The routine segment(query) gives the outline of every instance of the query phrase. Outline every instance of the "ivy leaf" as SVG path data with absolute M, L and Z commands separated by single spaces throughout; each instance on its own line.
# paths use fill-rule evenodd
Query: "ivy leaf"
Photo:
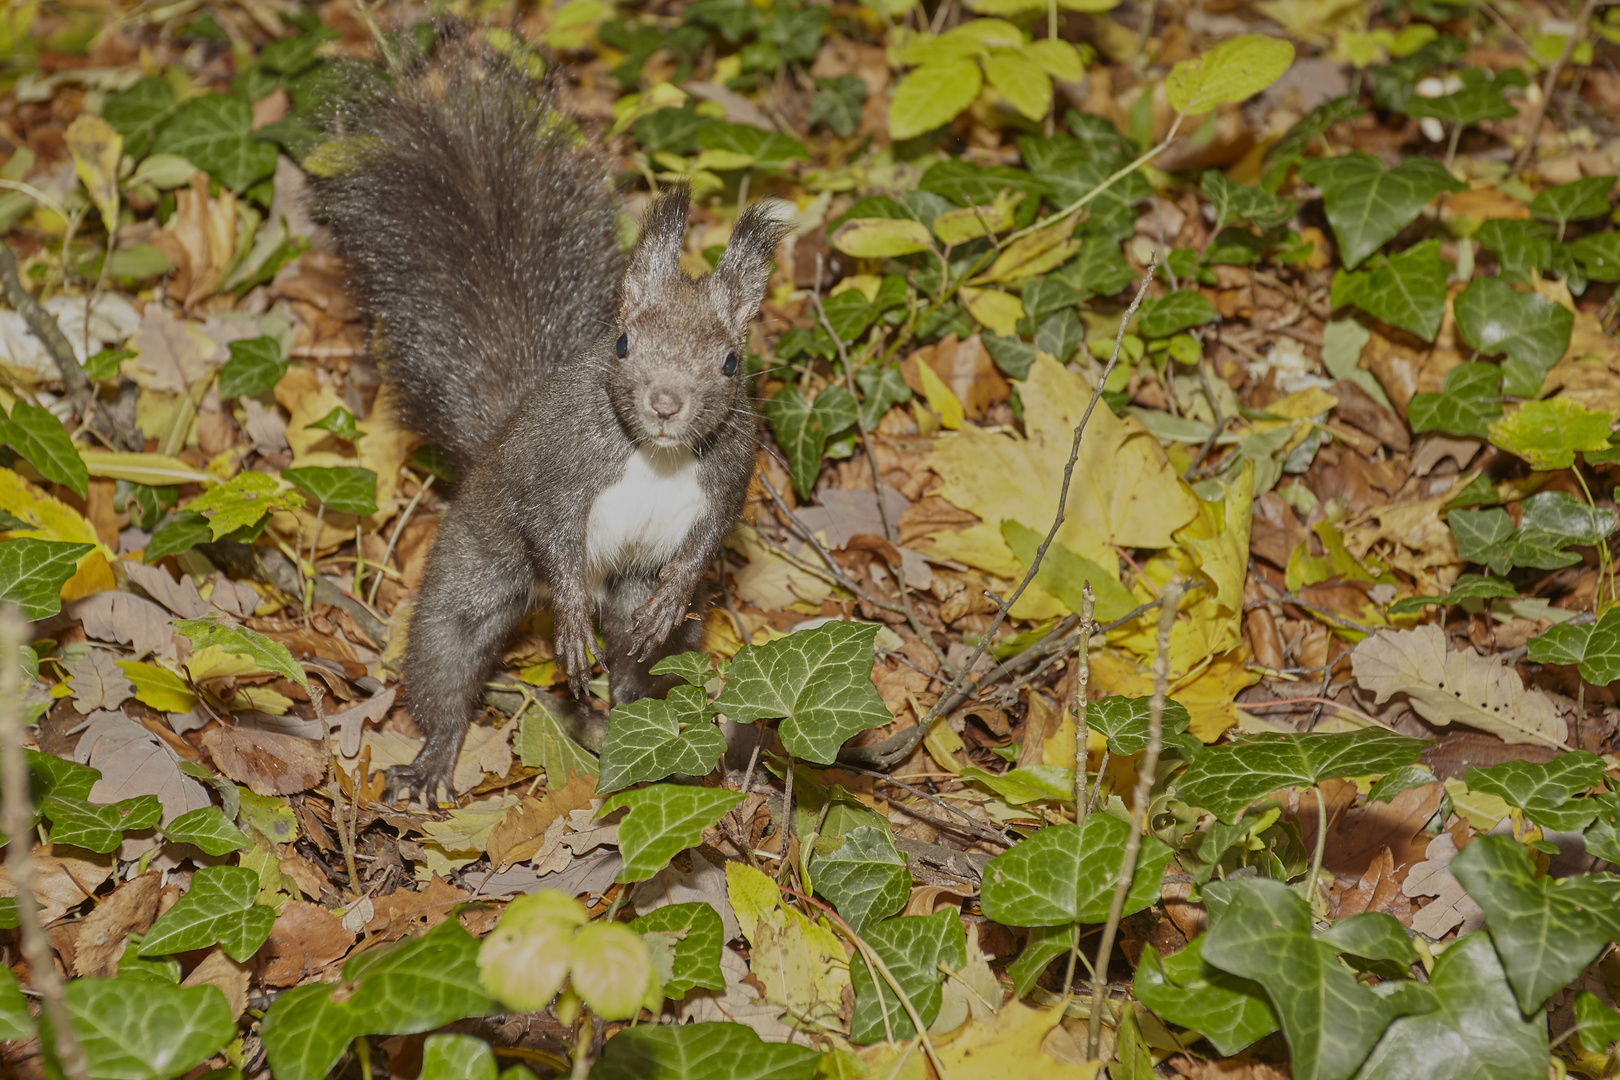
M 1527 220 L 1489 219 L 1481 225 L 1474 238 L 1485 247 L 1497 254 L 1502 277 L 1512 281 L 1526 281 L 1530 272 L 1545 269 L 1552 265 L 1556 231 L 1545 223 Z
M 1415 94 L 1407 100 L 1403 110 L 1410 116 L 1432 118 L 1455 125 L 1468 126 L 1489 119 L 1509 118 L 1516 115 L 1516 109 L 1503 97 L 1507 88 L 1527 86 L 1528 78 L 1523 69 L 1514 67 L 1495 75 L 1481 69 L 1465 69 L 1455 74 L 1464 85 L 1454 92 L 1434 98 L 1425 98 Z
M 1523 1013 L 1537 1013 L 1550 995 L 1569 984 L 1620 932 L 1620 879 L 1608 873 L 1555 881 L 1537 876 L 1527 848 L 1510 837 L 1488 835 L 1475 837 L 1449 865 L 1453 874 L 1486 915 L 1490 934 Z
M 1580 1041 L 1585 1047 L 1595 1053 L 1601 1053 L 1612 1043 L 1620 1039 L 1620 1013 L 1606 1005 L 1592 992 L 1583 990 L 1577 993 L 1573 1005 Z
M 1356 1070 L 1400 1008 L 1357 981 L 1351 971 L 1337 963 L 1333 946 L 1312 938 L 1310 907 L 1303 898 L 1279 881 L 1252 878 L 1213 883 L 1203 890 L 1210 906 L 1210 926 L 1202 951 L 1206 962 L 1265 988 L 1289 1043 L 1291 1072 L 1295 1080 L 1344 1080 Z
M 1387 171 L 1380 160 L 1369 154 L 1359 152 L 1339 157 L 1310 159 L 1300 165 L 1301 179 L 1322 189 L 1327 216 L 1338 240 L 1345 269 L 1353 269 L 1414 220 L 1428 202 L 1441 191 L 1459 191 L 1465 187 L 1433 160 L 1419 157 L 1406 158 L 1397 168 Z
M 293 659 L 286 645 L 272 640 L 260 632 L 240 626 L 226 624 L 218 614 L 210 612 L 206 618 L 190 620 L 174 619 L 171 624 L 198 649 L 214 646 L 231 655 L 248 657 L 260 670 L 279 675 L 306 689 L 310 686 L 301 666 Z
M 691 989 L 698 987 L 722 991 L 726 988 L 720 963 L 724 942 L 724 927 L 720 916 L 711 905 L 701 902 L 665 905 L 631 922 L 629 928 L 639 934 L 663 934 L 674 940 L 672 977 L 663 985 L 666 998 L 679 1000 Z
M 859 408 L 868 430 L 874 429 L 892 407 L 909 402 L 912 397 L 912 391 L 905 381 L 898 364 L 890 364 L 885 366 L 869 365 L 856 369 L 855 380 L 864 397 Z
M 796 385 L 788 384 L 764 405 L 763 411 L 778 444 L 788 458 L 791 477 L 795 490 L 801 498 L 808 499 L 813 492 L 827 442 L 857 423 L 857 402 L 847 390 L 839 386 L 830 386 L 818 393 L 814 402 L 808 401 Z
M 202 168 L 222 184 L 239 194 L 274 173 L 277 156 L 276 146 L 255 138 L 252 132 L 252 113 L 247 101 L 233 95 L 210 93 L 190 99 L 180 106 L 158 134 L 153 146 L 154 152 L 178 155 Z
M 711 1080 L 723 1076 L 731 1080 L 811 1080 L 822 1057 L 821 1051 L 788 1043 L 768 1043 L 743 1023 L 706 1022 L 687 1025 L 646 1024 L 621 1030 L 606 1042 L 599 1060 L 591 1067 L 592 1080 Z
M 1571 256 L 1584 266 L 1589 279 L 1599 282 L 1620 282 L 1620 233 L 1610 231 L 1583 236 L 1571 242 L 1569 248 Z
M 53 843 L 73 846 L 100 853 L 110 852 L 119 846 L 125 832 L 140 832 L 156 827 L 162 816 L 162 805 L 153 795 L 144 795 L 111 804 L 96 804 L 84 799 L 55 796 L 46 797 L 42 806 L 43 814 L 52 822 L 51 839 Z
M 1434 1010 L 1395 1020 L 1358 1074 L 1362 1080 L 1515 1080 L 1540 1073 L 1547 1067 L 1548 1045 L 1545 1023 L 1539 1017 L 1527 1020 L 1521 1015 L 1488 934 L 1475 932 L 1452 942 L 1437 960 L 1428 980 L 1438 1005 Z
M 272 337 L 264 336 L 230 342 L 228 347 L 230 357 L 221 369 L 218 384 L 218 391 L 223 398 L 231 399 L 241 396 L 258 396 L 270 392 L 285 374 L 287 367 L 280 342 Z
M 1294 203 L 1257 187 L 1232 181 L 1217 169 L 1205 170 L 1200 185 L 1201 190 L 1211 200 L 1216 212 L 1215 231 L 1219 232 L 1230 224 L 1249 223 L 1263 229 L 1275 227 L 1291 219 L 1294 213 Z
M 164 79 L 145 76 L 125 90 L 109 96 L 101 114 L 125 139 L 125 151 L 136 161 L 146 158 L 158 131 L 169 119 L 177 108 L 173 88 Z
M 940 964 L 957 971 L 966 965 L 965 936 L 960 918 L 954 910 L 944 910 L 929 916 L 902 916 L 871 925 L 862 934 L 863 939 L 889 969 L 925 1024 L 931 1023 L 938 1014 L 942 999 Z M 891 1030 L 895 1040 L 911 1039 L 917 1034 L 915 1026 L 885 979 L 871 971 L 859 956 L 850 958 L 850 976 L 856 997 L 849 1038 L 854 1043 L 869 1043 L 887 1040 Z
M 0 413 L 0 444 L 7 444 L 37 469 L 45 479 L 69 487 L 82 498 L 88 495 L 88 470 L 68 432 L 61 422 L 47 410 L 20 400 L 13 406 L 9 419 Z
M 724 122 L 718 122 L 702 127 L 697 136 L 698 144 L 708 150 L 724 151 L 751 159 L 750 167 L 769 172 L 781 171 L 792 160 L 808 157 L 808 152 L 802 144 L 790 136 L 776 132 L 768 132 L 750 125 Z
M 745 645 L 734 658 L 726 687 L 714 705 L 733 722 L 744 723 L 759 719 L 781 718 L 780 731 L 786 751 L 794 757 L 825 765 L 832 762 L 843 743 L 855 734 L 893 720 L 871 680 L 876 624 L 832 622 L 769 642 L 764 646 Z
M 258 875 L 246 867 L 215 865 L 200 868 L 193 877 L 189 891 L 155 922 L 139 946 L 138 955 L 145 957 L 179 953 L 210 946 L 217 942 L 232 959 L 241 962 L 254 954 L 267 938 L 277 915 L 273 908 L 255 903 L 259 889 Z
M 1000 774 L 970 766 L 962 771 L 963 778 L 979 782 L 994 791 L 1009 803 L 1020 806 L 1033 802 L 1050 801 L 1072 805 L 1074 801 L 1074 774 L 1072 769 L 1042 765 L 1032 765 L 1015 768 Z
M 0 1041 L 7 1042 L 31 1038 L 34 1032 L 34 1021 L 14 975 L 7 966 L 0 974 Z
M 645 880 L 664 868 L 674 855 L 701 842 L 703 831 L 744 799 L 741 793 L 724 790 L 661 784 L 637 790 L 621 792 L 610 797 L 599 810 L 597 817 L 601 818 L 621 808 L 628 808 L 629 812 L 619 825 L 618 833 L 624 865 L 617 878 L 620 883 Z
M 725 739 L 711 719 L 713 711 L 701 686 L 683 685 L 672 688 L 665 699 L 646 698 L 614 707 L 609 714 L 608 731 L 601 748 L 598 793 L 606 794 L 643 781 L 660 780 L 677 773 L 700 777 L 710 772 L 726 748 Z
M 910 894 L 911 880 L 906 858 L 898 851 L 886 827 L 859 826 L 845 833 L 841 841 L 823 855 L 819 842 L 809 862 L 809 874 L 817 893 L 828 901 L 859 934 L 870 923 L 897 914 L 904 906 Z
M 861 113 L 867 94 L 865 83 L 853 75 L 841 75 L 832 79 L 816 81 L 821 88 L 811 99 L 805 124 L 811 126 L 822 121 L 842 138 L 849 138 L 858 127 Z
M 1503 369 L 1505 393 L 1518 397 L 1538 396 L 1544 375 L 1563 355 L 1569 344 L 1575 316 L 1567 309 L 1534 293 L 1520 293 L 1499 278 L 1474 279 L 1456 298 L 1454 305 L 1458 328 L 1465 342 L 1483 354 L 1507 354 Z
M 1620 864 L 1620 793 L 1606 792 L 1587 797 L 1596 805 L 1597 813 L 1592 823 L 1585 831 L 1585 844 L 1588 852 L 1611 863 Z
M 237 529 L 255 525 L 272 512 L 302 506 L 302 499 L 294 493 L 284 492 L 276 479 L 264 473 L 247 470 L 226 482 L 210 489 L 187 505 L 186 509 L 207 519 L 212 539 L 217 540 Z
M 1338 919 L 1317 935 L 1317 940 L 1330 945 L 1338 952 L 1373 961 L 1382 961 L 1393 966 L 1388 977 L 1402 977 L 1416 956 L 1411 940 L 1402 924 L 1392 916 L 1382 912 L 1363 912 Z
M 224 995 L 212 984 L 185 988 L 157 980 L 127 976 L 120 978 L 78 978 L 69 980 L 64 989 L 64 1001 L 92 1077 L 123 1077 L 129 1080 L 167 1080 L 184 1074 L 216 1053 L 237 1034 L 234 1017 Z M 54 1046 L 47 1021 L 41 1023 L 41 1034 Z
M 1200 293 L 1190 290 L 1179 290 L 1143 302 L 1137 316 L 1137 330 L 1145 338 L 1163 338 L 1190 328 L 1218 320 L 1219 316 L 1211 303 Z
M 1580 178 L 1573 182 L 1549 188 L 1538 194 L 1531 203 L 1531 211 L 1536 217 L 1557 222 L 1561 225 L 1574 221 L 1606 215 L 1610 212 L 1609 196 L 1615 185 L 1616 177 L 1611 175 Z
M 1425 741 L 1410 738 L 1379 728 L 1369 728 L 1351 732 L 1324 734 L 1268 734 L 1205 749 L 1182 776 L 1177 787 L 1178 798 L 1210 811 L 1224 821 L 1231 822 L 1243 807 L 1282 788 L 1320 784 L 1323 780 L 1382 774 L 1415 762 Z
M 327 467 L 305 466 L 281 470 L 281 477 L 325 505 L 329 510 L 361 516 L 367 516 L 377 513 L 375 498 L 377 475 L 372 470 L 356 466 L 337 466 Z
M 1077 302 L 1094 296 L 1114 296 L 1135 280 L 1135 273 L 1125 261 L 1118 243 L 1098 235 L 1086 235 L 1078 254 L 1067 263 L 1047 276 L 1046 280 L 1063 284 L 1074 290 Z
M 61 610 L 61 589 L 75 573 L 80 560 L 96 548 L 91 544 L 41 540 L 30 536 L 0 542 L 0 599 L 17 603 L 24 618 L 33 622 L 48 618 Z
M 1133 995 L 1158 1016 L 1180 1026 L 1187 1027 L 1207 1038 L 1222 1056 L 1233 1056 L 1280 1026 L 1262 985 L 1229 973 L 1209 964 L 1202 955 L 1207 933 L 1198 935 L 1178 952 L 1162 958 L 1152 945 L 1143 950 L 1133 984 Z
M 1408 419 L 1414 433 L 1432 430 L 1484 439 L 1488 437 L 1490 425 L 1500 419 L 1502 414 L 1501 391 L 1502 369 L 1492 364 L 1470 361 L 1456 366 L 1447 373 L 1441 393 L 1426 392 L 1415 394 L 1408 405 Z
M 1512 568 L 1525 566 L 1549 570 L 1578 563 L 1580 555 L 1562 550 L 1571 544 L 1596 545 L 1616 528 L 1613 511 L 1595 511 L 1562 492 L 1542 492 L 1521 503 L 1521 524 L 1516 530 L 1506 509 L 1452 510 L 1447 516 L 1462 559 L 1487 565 L 1494 573 L 1505 574 Z
M 1171 107 L 1182 113 L 1194 114 L 1206 112 L 1218 104 L 1241 102 L 1269 86 L 1287 70 L 1294 58 L 1294 46 L 1284 39 L 1258 34 L 1247 34 L 1226 39 L 1212 49 L 1176 64 L 1166 79 L 1165 87 Z
M 978 64 L 970 58 L 955 58 L 930 62 L 918 67 L 900 83 L 889 106 L 889 135 L 897 141 L 912 138 L 948 124 L 977 98 L 982 87 L 982 77 Z
M 1568 468 L 1573 464 L 1575 453 L 1605 450 L 1609 445 L 1609 429 L 1614 417 L 1609 412 L 1588 410 L 1578 402 L 1568 398 L 1561 397 L 1548 400 L 1526 402 L 1490 427 L 1490 441 L 1528 462 L 1534 470 L 1549 471 Z
M 1148 745 L 1151 696 L 1132 698 L 1114 695 L 1090 703 L 1087 710 L 1088 727 L 1105 735 L 1110 753 L 1122 756 L 1130 756 L 1141 753 Z M 1185 707 L 1172 699 L 1166 698 L 1161 719 L 1164 746 L 1186 747 L 1188 740 L 1197 748 L 1191 753 L 1183 752 L 1183 757 L 1190 762 L 1203 747 L 1197 739 L 1187 734 L 1191 719 Z
M 1412 246 L 1371 271 L 1359 272 L 1342 271 L 1335 275 L 1331 300 L 1335 307 L 1351 304 L 1386 322 L 1410 331 L 1428 341 L 1433 341 L 1444 315 L 1447 268 L 1439 257 L 1439 241 L 1431 240 Z
M 217 857 L 253 847 L 252 841 L 226 817 L 219 807 L 206 806 L 182 814 L 173 819 L 163 830 L 165 841 L 189 844 L 198 848 L 210 856 Z
M 345 407 L 337 406 L 322 418 L 307 425 L 306 428 L 323 430 L 327 431 L 345 442 L 354 443 L 361 437 L 354 415 Z
M 981 907 L 988 917 L 1005 925 L 1030 927 L 1105 922 L 1131 825 L 1102 812 L 1087 815 L 1083 829 L 1067 824 L 1047 826 L 991 860 L 984 871 Z M 1172 852 L 1168 846 L 1149 834 L 1143 838 L 1138 864 L 1128 894 L 1124 914 L 1132 914 L 1158 900 L 1161 876 Z
M 1368 803 L 1389 802 L 1398 794 L 1404 791 L 1437 782 L 1437 778 L 1427 767 L 1420 765 L 1413 765 L 1394 770 L 1374 783 L 1367 796 Z
M 714 672 L 708 655 L 699 651 L 670 655 L 660 660 L 649 669 L 649 673 L 654 675 L 671 674 L 677 676 L 690 686 L 699 687 L 705 686 Z
M 430 1036 L 423 1042 L 422 1065 L 418 1080 L 497 1080 L 498 1074 L 496 1061 L 490 1044 L 482 1039 L 470 1035 L 439 1034 Z
M 1581 625 L 1566 623 L 1555 625 L 1527 642 L 1529 659 L 1537 663 L 1578 665 L 1581 677 L 1595 686 L 1606 686 L 1620 676 L 1620 608 L 1611 607 L 1593 623 Z
M 1578 831 L 1590 824 L 1597 812 L 1597 806 L 1587 799 L 1575 799 L 1576 795 L 1601 783 L 1604 775 L 1602 759 L 1586 750 L 1559 754 L 1545 764 L 1513 759 L 1489 768 L 1470 767 L 1465 782 L 1470 791 L 1497 795 L 1510 805 L 1521 809 L 1529 819 L 1547 828 L 1562 831 Z

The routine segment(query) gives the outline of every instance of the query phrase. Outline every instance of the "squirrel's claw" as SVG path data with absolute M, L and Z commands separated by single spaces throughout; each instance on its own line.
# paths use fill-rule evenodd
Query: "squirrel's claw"
M 629 646 L 630 653 L 639 661 L 649 660 L 685 616 L 687 600 L 659 589 L 648 600 L 633 616 Z
M 562 661 L 572 694 L 577 698 L 583 698 L 587 692 L 592 666 L 588 645 L 590 634 L 571 626 L 558 625 L 555 643 L 558 658 Z
M 385 770 L 384 789 L 384 802 L 396 803 L 403 798 L 409 803 L 419 801 L 425 809 L 431 810 L 445 804 L 455 806 L 456 798 L 450 769 L 430 765 L 419 768 L 417 764 L 393 766 Z

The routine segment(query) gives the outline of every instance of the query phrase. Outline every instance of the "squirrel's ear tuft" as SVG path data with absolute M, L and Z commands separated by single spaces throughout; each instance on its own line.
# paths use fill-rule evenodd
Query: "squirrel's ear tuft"
M 642 220 L 641 236 L 631 257 L 624 281 L 623 303 L 627 307 L 645 303 L 662 288 L 664 282 L 679 272 L 679 261 L 686 231 L 690 198 L 689 188 L 683 185 L 668 188 L 650 204 Z
M 781 199 L 762 199 L 749 206 L 738 219 L 712 280 L 712 293 L 720 318 L 736 336 L 741 337 L 758 311 L 768 285 L 774 252 L 778 244 L 792 229 L 793 204 Z

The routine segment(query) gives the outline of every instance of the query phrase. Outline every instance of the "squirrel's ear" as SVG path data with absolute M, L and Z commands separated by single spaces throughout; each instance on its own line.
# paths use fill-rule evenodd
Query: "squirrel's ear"
M 624 281 L 624 305 L 630 307 L 645 303 L 660 290 L 665 281 L 679 272 L 679 261 L 686 231 L 690 197 L 689 189 L 683 185 L 669 188 L 657 197 L 648 208 L 643 218 L 641 236 L 631 257 Z
M 792 228 L 793 204 L 781 199 L 762 199 L 749 206 L 738 219 L 712 280 L 711 291 L 721 320 L 739 338 L 757 313 L 767 287 L 776 246 Z

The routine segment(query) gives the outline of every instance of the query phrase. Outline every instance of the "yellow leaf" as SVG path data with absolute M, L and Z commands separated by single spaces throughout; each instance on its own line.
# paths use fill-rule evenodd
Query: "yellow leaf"
M 931 1037 L 945 1071 L 952 1080 L 1094 1080 L 1101 1063 L 1095 1060 L 1083 1063 L 1055 1058 L 1047 1052 L 1055 1038 L 1073 1044 L 1073 1037 L 1059 1027 L 1065 1010 L 1032 1008 L 1015 999 L 1003 1006 L 994 1016 L 965 1023 L 949 1034 Z M 920 1078 L 930 1075 L 922 1049 L 913 1042 L 898 1044 L 878 1043 L 858 1051 L 870 1077 Z
M 1074 226 L 1080 211 L 1070 215 L 1008 244 L 986 272 L 972 280 L 975 285 L 1013 281 L 1047 272 L 1066 261 L 1080 249 L 1081 241 L 1073 237 Z
M 108 229 L 116 229 L 118 222 L 119 198 L 117 181 L 118 169 L 123 147 L 123 136 L 104 120 L 89 113 L 81 113 L 66 129 L 65 140 L 74 161 L 76 171 Z
M 194 682 L 201 683 L 214 678 L 235 677 L 259 674 L 265 671 L 247 656 L 225 652 L 220 646 L 210 645 L 194 651 L 183 666 Z
M 1240 102 L 1270 86 L 1289 68 L 1295 56 L 1294 46 L 1285 40 L 1260 34 L 1247 34 L 1226 39 L 1213 48 L 1175 65 L 1164 84 L 1171 108 L 1190 114 L 1204 113 L 1219 104 Z
M 868 274 L 849 275 L 841 280 L 828 293 L 829 299 L 851 289 L 858 290 L 868 303 L 875 303 L 882 280 L 880 276 Z
M 1225 501 L 1218 503 L 1200 503 L 1198 517 L 1179 534 L 1181 540 L 1198 558 L 1201 570 L 1216 586 L 1214 602 L 1230 621 L 1230 631 L 1235 640 L 1242 612 L 1244 583 L 1247 571 L 1253 490 L 1253 462 L 1246 464 L 1236 479 L 1227 485 Z
M 12 530 L 9 535 L 15 538 L 31 537 L 43 540 L 93 544 L 96 548 L 80 558 L 75 574 L 64 584 L 61 595 L 65 603 L 99 592 L 115 589 L 116 585 L 109 563 L 110 552 L 100 541 L 92 523 L 77 511 L 9 469 L 0 468 L 0 509 L 27 522 L 32 528 Z
M 1446 793 L 1451 797 L 1454 811 L 1478 832 L 1487 832 L 1509 815 L 1511 809 L 1504 799 L 1494 794 L 1470 791 L 1462 779 L 1452 778 L 1444 781 Z
M 1060 39 L 1045 38 L 1030 43 L 1024 47 L 1025 55 L 1032 59 L 1052 78 L 1067 81 L 1077 81 L 1083 77 L 1084 65 L 1079 52 L 1073 45 Z
M 924 745 L 935 762 L 943 769 L 954 774 L 961 773 L 961 765 L 955 755 L 966 747 L 959 735 L 950 728 L 946 719 L 942 717 L 933 723 L 924 739 Z M 918 703 L 913 700 L 913 709 L 919 709 Z M 924 714 L 924 710 L 917 712 L 919 716 Z
M 1330 411 L 1339 405 L 1338 399 L 1334 395 L 1319 387 L 1313 386 L 1290 394 L 1266 407 L 1265 411 L 1271 415 L 1293 420 L 1306 420 Z
M 954 392 L 944 382 L 929 364 L 920 362 L 916 365 L 925 398 L 930 408 L 940 416 L 942 426 L 949 430 L 960 430 L 964 420 L 964 407 Z
M 198 469 L 177 458 L 153 453 L 120 452 L 86 448 L 79 451 L 91 476 L 154 486 L 196 483 L 211 486 L 219 482 L 219 477 L 207 471 Z
M 182 679 L 165 669 L 149 664 L 133 661 L 117 661 L 117 665 L 134 686 L 136 699 L 160 712 L 177 713 L 188 712 L 197 706 L 197 697 Z
M 1051 80 L 1040 64 L 1024 54 L 1023 49 L 996 49 L 983 59 L 984 71 L 990 81 L 1019 113 L 1030 120 L 1041 120 L 1051 108 L 1053 92 Z
M 989 206 L 971 206 L 948 211 L 937 216 L 931 224 L 934 233 L 942 242 L 954 245 L 968 240 L 1001 232 L 1012 227 L 1015 208 L 1022 201 L 1024 193 L 1002 189 Z
M 874 218 L 851 219 L 840 227 L 832 240 L 838 249 L 858 258 L 895 257 L 931 250 L 932 238 L 926 226 L 917 221 L 906 219 Z
M 1017 321 L 1023 317 L 1024 311 L 1019 297 L 992 289 L 974 288 L 963 284 L 958 290 L 958 297 L 963 306 L 976 321 L 1001 336 L 1010 336 L 1016 333 Z

